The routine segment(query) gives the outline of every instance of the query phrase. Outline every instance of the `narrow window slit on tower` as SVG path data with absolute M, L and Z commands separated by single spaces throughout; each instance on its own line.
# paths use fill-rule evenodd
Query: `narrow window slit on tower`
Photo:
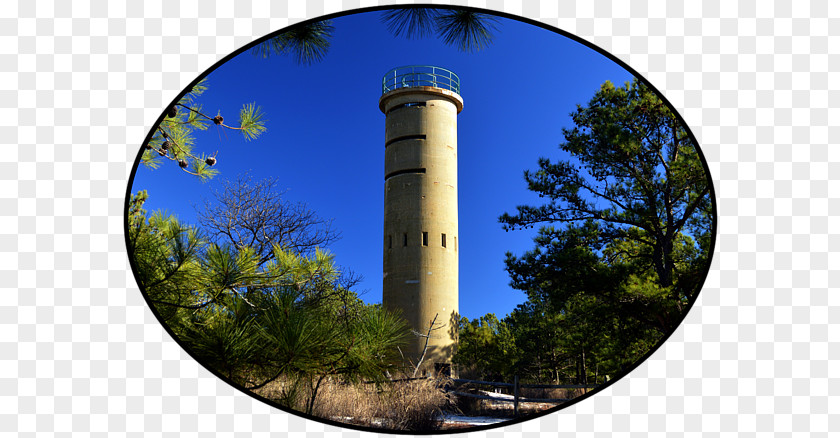
M 454 249 L 457 253 L 457 236 L 455 236 L 454 239 Z
M 423 140 L 427 139 L 425 134 L 420 134 L 418 135 L 408 135 L 397 137 L 387 141 L 385 144 L 386 149 L 389 145 L 390 145 L 396 142 L 407 140 Z
M 404 233 L 403 237 L 403 241 L 404 247 L 407 246 L 407 233 Z
M 386 181 L 392 177 L 404 174 L 413 173 L 425 174 L 427 169 L 423 168 L 413 168 L 411 169 L 403 169 L 392 172 L 386 175 L 385 178 Z
M 392 247 L 392 235 L 388 235 L 388 248 L 391 249 Z
M 409 102 L 403 104 L 397 105 L 393 107 L 386 112 L 386 116 L 387 115 L 396 110 L 409 107 L 424 107 L 426 106 L 426 102 Z
M 446 234 L 441 234 L 441 243 L 442 247 L 446 248 Z
M 426 231 L 422 232 L 422 245 L 424 246 L 428 246 L 428 232 L 424 232 Z

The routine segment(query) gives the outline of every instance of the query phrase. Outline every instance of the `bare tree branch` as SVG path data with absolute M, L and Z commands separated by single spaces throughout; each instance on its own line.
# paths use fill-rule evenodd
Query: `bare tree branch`
M 243 175 L 234 180 L 224 181 L 221 189 L 212 193 L 212 198 L 204 200 L 203 208 L 197 210 L 197 219 L 200 226 L 204 229 L 211 241 L 218 243 L 229 242 L 237 248 L 251 247 L 260 257 L 259 266 L 263 265 L 274 258 L 273 247 L 279 245 L 302 255 L 311 254 L 317 248 L 324 248 L 339 238 L 339 234 L 331 228 L 332 220 L 320 218 L 303 203 L 294 203 L 283 198 L 283 193 L 277 189 L 278 179 L 267 179 L 254 183 L 249 175 Z

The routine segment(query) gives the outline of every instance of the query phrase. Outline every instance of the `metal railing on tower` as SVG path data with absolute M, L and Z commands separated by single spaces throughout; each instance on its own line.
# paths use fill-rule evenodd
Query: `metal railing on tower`
M 449 70 L 441 67 L 426 65 L 412 65 L 394 68 L 385 74 L 382 81 L 382 93 L 385 94 L 396 89 L 401 88 L 429 86 L 440 88 L 460 94 L 460 79 L 456 74 Z

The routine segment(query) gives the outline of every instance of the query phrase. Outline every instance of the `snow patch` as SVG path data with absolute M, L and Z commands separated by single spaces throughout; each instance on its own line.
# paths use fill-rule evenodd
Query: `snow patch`
M 448 413 L 444 413 L 440 418 L 447 424 L 472 425 L 478 426 L 483 425 L 495 424 L 511 420 L 508 418 L 484 417 L 479 416 L 473 417 Z

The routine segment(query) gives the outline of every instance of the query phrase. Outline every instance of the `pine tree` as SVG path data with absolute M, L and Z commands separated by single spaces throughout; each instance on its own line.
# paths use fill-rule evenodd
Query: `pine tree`
M 520 255 L 507 254 L 505 262 L 513 288 L 526 292 L 527 300 L 503 320 L 512 332 L 516 348 L 505 362 L 513 362 L 517 374 L 537 380 L 549 379 L 593 383 L 622 374 L 672 332 L 698 290 L 709 264 L 714 217 L 710 182 L 693 141 L 674 113 L 650 90 L 637 80 L 618 88 L 606 81 L 586 106 L 580 106 L 571 114 L 575 127 L 564 130 L 565 142 L 559 146 L 570 158 L 561 162 L 540 158 L 538 170 L 524 172 L 528 187 L 546 201 L 543 205 L 517 207 L 517 215 L 503 214 L 499 220 L 508 231 L 539 226 L 534 248 Z M 489 354 L 507 354 L 500 350 L 492 350 L 478 335 L 481 324 L 462 324 L 460 358 L 482 366 L 485 372 L 494 371 Z
M 566 141 L 559 147 L 573 157 L 569 160 L 553 162 L 546 158 L 540 158 L 538 171 L 525 171 L 528 188 L 546 200 L 545 204 L 537 206 L 518 206 L 516 215 L 504 214 L 499 218 L 506 230 L 520 229 L 538 224 L 579 224 L 588 220 L 597 227 L 599 244 L 616 240 L 633 240 L 645 249 L 638 256 L 643 257 L 654 271 L 659 285 L 667 288 L 676 284 L 675 299 L 691 295 L 698 287 L 703 275 L 699 266 L 705 266 L 710 252 L 710 236 L 713 220 L 711 186 L 695 145 L 682 124 L 657 95 L 638 80 L 634 80 L 620 88 L 606 81 L 586 107 L 580 106 L 571 114 L 575 127 L 563 130 Z M 677 248 L 678 242 L 687 236 L 698 244 L 696 255 L 700 258 L 691 270 L 679 270 Z
M 340 270 L 329 253 L 317 249 L 308 254 L 295 253 L 280 242 L 274 242 L 272 258 L 263 264 L 259 253 L 250 247 L 209 242 L 198 228 L 180 223 L 176 218 L 157 211 L 148 216 L 143 206 L 149 195 L 141 190 L 129 202 L 128 229 L 129 253 L 138 283 L 154 311 L 190 354 L 211 370 L 245 389 L 256 390 L 280 379 L 287 383 L 287 397 L 279 401 L 291 408 L 311 413 L 323 382 L 332 377 L 346 381 L 383 380 L 386 373 L 399 363 L 398 353 L 408 331 L 402 319 L 378 306 L 364 304 L 353 291 L 336 285 Z M 299 394 L 307 394 L 303 405 L 298 400 Z
M 156 169 L 164 162 L 169 161 L 185 172 L 205 180 L 214 177 L 218 172 L 213 166 L 217 163 L 218 150 L 212 154 L 196 151 L 195 138 L 193 134 L 195 130 L 206 130 L 211 123 L 223 129 L 239 131 L 246 140 L 253 140 L 266 130 L 264 113 L 255 103 L 245 104 L 239 112 L 238 126 L 228 125 L 221 114 L 211 117 L 205 113 L 199 101 L 200 96 L 208 89 L 206 77 L 192 87 L 176 104 L 167 109 L 165 117 L 155 129 L 150 141 L 146 143 L 144 152 L 140 162 L 151 169 Z
M 239 113 L 239 121 L 235 126 L 225 122 L 225 117 L 219 113 L 212 117 L 205 112 L 198 101 L 201 94 L 207 90 L 206 77 L 193 86 L 177 103 L 166 109 L 163 121 L 155 128 L 151 140 L 145 144 L 141 162 L 149 168 L 156 169 L 164 162 L 169 161 L 185 172 L 205 180 L 209 179 L 219 173 L 213 166 L 217 163 L 219 152 L 197 152 L 193 134 L 194 130 L 206 130 L 211 123 L 221 128 L 240 132 L 246 140 L 253 140 L 266 130 L 265 115 L 255 103 L 245 103 Z M 467 10 L 430 8 L 398 8 L 384 13 L 382 20 L 395 35 L 404 35 L 410 37 L 423 36 L 433 31 L 447 44 L 452 45 L 463 51 L 476 51 L 488 46 L 492 40 L 495 17 Z M 256 56 L 266 58 L 273 56 L 291 56 L 298 64 L 307 65 L 321 61 L 327 54 L 334 31 L 332 20 L 321 20 L 297 25 L 254 46 L 250 52 Z

